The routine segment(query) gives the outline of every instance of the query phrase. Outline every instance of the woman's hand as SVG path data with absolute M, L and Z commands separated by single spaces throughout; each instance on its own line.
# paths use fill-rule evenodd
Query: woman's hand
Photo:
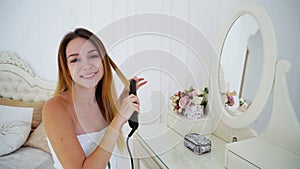
M 131 78 L 134 79 L 136 82 L 136 90 L 137 90 L 141 87 L 147 83 L 148 82 L 143 79 L 145 78 L 139 78 L 135 76 L 136 77 Z M 121 94 L 120 93 L 119 100 L 120 105 L 125 97 L 126 98 L 128 95 L 129 91 L 124 87 Z
M 140 111 L 140 102 L 138 97 L 132 94 L 124 98 L 121 104 L 119 111 L 119 116 L 123 117 L 122 118 L 123 124 L 126 123 L 133 113 L 135 111 L 139 113 Z
M 140 102 L 138 96 L 136 96 L 132 94 L 128 96 L 129 91 L 124 88 L 119 98 L 120 104 L 119 115 L 122 117 L 123 123 L 126 123 L 127 121 L 131 116 L 134 111 L 140 112 Z M 136 90 L 143 86 L 148 82 L 144 80 L 144 78 L 133 77 L 132 80 L 133 78 L 136 82 Z
M 136 82 L 136 90 L 137 90 L 141 87 L 147 83 L 148 82 L 143 79 L 145 78 L 139 78 L 135 76 L 136 77 L 131 78 L 134 79 Z

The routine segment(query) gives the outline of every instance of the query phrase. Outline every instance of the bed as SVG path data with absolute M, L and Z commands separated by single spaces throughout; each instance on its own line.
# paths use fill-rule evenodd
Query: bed
M 42 110 L 44 102 L 51 97 L 55 89 L 55 83 L 46 81 L 35 75 L 33 71 L 26 62 L 25 62 L 13 52 L 1 52 L 0 55 L 0 133 L 0 168 L 11 169 L 15 168 L 30 169 L 49 169 L 53 168 L 53 162 L 47 143 L 42 121 Z

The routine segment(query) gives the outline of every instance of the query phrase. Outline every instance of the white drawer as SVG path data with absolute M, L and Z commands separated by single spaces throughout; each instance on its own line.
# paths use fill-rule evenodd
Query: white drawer
M 228 152 L 227 160 L 227 164 L 226 168 L 229 169 L 259 169 L 259 168 L 247 161 L 231 152 Z

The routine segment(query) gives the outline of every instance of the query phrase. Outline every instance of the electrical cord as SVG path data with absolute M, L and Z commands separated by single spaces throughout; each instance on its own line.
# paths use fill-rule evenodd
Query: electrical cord
M 131 151 L 129 145 L 129 138 L 132 136 L 136 129 L 134 127 L 128 135 L 127 140 L 126 138 L 126 143 L 127 147 L 131 162 L 131 168 L 134 169 L 133 159 Z
M 133 160 L 132 155 L 130 149 L 128 141 L 129 143 L 129 137 L 127 137 L 126 141 L 128 152 L 130 156 L 131 164 L 131 168 L 134 169 Z

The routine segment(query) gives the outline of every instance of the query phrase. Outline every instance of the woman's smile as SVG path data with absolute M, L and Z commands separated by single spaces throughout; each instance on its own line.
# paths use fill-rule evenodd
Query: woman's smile
M 96 75 L 98 72 L 98 71 L 90 73 L 89 74 L 81 75 L 79 76 L 84 79 L 89 79 L 87 80 L 92 79 L 96 76 Z

